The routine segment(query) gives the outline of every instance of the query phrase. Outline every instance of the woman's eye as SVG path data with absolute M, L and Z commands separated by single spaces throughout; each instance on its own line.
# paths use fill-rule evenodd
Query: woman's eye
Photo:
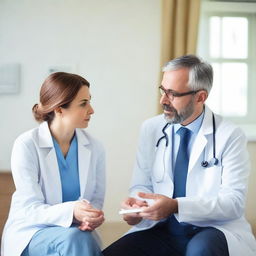
M 80 105 L 81 106 L 83 107 L 86 106 L 86 102 L 85 102 Z

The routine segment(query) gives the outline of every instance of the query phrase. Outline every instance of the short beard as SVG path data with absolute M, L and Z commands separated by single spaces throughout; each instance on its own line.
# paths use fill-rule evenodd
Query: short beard
M 165 110 L 172 112 L 175 115 L 172 117 L 171 118 L 168 114 L 164 113 L 167 123 L 172 124 L 179 124 L 183 122 L 187 119 L 192 115 L 194 111 L 193 98 L 192 98 L 186 106 L 178 114 L 178 111 L 173 107 L 169 105 L 165 104 L 162 105 L 164 111 Z

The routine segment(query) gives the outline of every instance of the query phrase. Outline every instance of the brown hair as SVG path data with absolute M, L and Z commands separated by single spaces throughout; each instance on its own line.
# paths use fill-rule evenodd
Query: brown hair
M 40 103 L 33 106 L 32 110 L 34 117 L 36 121 L 41 122 L 45 121 L 50 122 L 54 119 L 54 110 L 59 107 L 66 108 L 70 107 L 68 106 L 76 96 L 81 87 L 84 86 L 91 87 L 88 81 L 82 77 L 78 75 L 69 73 L 61 72 L 57 72 L 49 75 L 46 79 L 42 85 L 40 92 Z

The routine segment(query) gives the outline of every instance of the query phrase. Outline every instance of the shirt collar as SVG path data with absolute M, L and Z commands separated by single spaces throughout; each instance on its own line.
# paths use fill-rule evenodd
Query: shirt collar
M 179 129 L 181 127 L 185 127 L 191 131 L 195 134 L 197 134 L 200 128 L 204 117 L 204 111 L 205 113 L 204 109 L 201 114 L 192 122 L 187 125 L 188 126 L 183 126 L 180 124 L 174 124 L 174 132 L 176 133 Z

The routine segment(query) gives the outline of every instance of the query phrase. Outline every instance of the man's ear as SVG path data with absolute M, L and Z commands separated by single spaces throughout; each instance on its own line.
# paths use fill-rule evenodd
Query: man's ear
M 208 95 L 207 91 L 203 90 L 198 92 L 197 102 L 199 102 L 204 103 L 208 97 Z

